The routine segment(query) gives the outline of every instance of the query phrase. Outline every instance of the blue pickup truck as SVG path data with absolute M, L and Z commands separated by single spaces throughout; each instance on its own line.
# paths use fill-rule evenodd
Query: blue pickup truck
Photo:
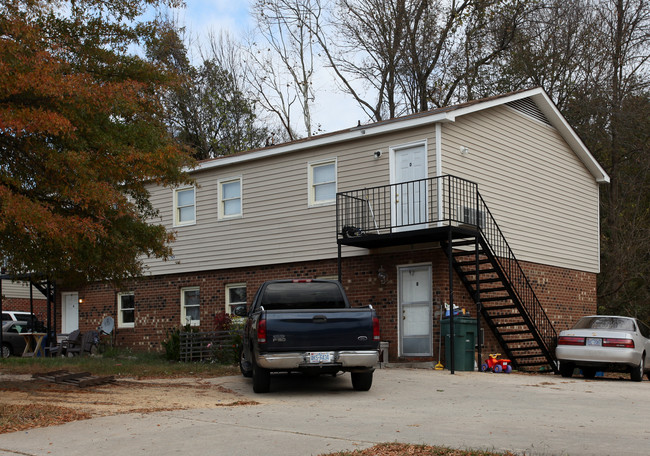
M 366 392 L 371 387 L 374 370 L 379 358 L 379 321 L 372 307 L 351 308 L 342 286 L 337 281 L 304 279 L 300 280 L 280 280 L 264 282 L 257 292 L 250 309 L 246 310 L 244 306 L 235 309 L 235 314 L 247 317 L 243 338 L 240 365 L 243 376 L 253 378 L 253 388 L 256 393 L 266 393 L 270 390 L 271 372 L 286 372 L 297 371 L 309 374 L 335 374 L 341 371 L 351 373 L 353 389 Z

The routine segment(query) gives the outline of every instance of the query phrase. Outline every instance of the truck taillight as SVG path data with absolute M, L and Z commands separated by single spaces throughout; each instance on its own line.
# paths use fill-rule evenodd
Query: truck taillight
M 266 336 L 267 338 L 266 329 L 266 320 L 261 318 L 258 322 L 257 331 L 257 337 L 258 343 L 266 343 Z
M 631 348 L 635 348 L 634 340 L 630 339 L 612 338 L 604 338 L 602 344 L 605 347 L 610 347 Z
M 379 321 L 378 317 L 373 317 L 373 341 L 380 341 L 380 328 Z
M 583 337 L 565 336 L 561 336 L 558 341 L 558 345 L 585 345 L 585 338 Z

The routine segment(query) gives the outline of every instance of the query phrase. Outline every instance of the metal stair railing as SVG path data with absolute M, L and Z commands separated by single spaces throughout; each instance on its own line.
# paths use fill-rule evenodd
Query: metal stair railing
M 554 370 L 557 368 L 553 354 L 553 350 L 557 341 L 557 333 L 543 308 L 520 264 L 482 197 L 477 190 L 477 213 L 482 211 L 484 215 L 479 229 L 487 247 L 500 267 L 507 279 L 523 310 L 533 325 L 532 331 L 536 332 L 542 345 L 542 349 Z

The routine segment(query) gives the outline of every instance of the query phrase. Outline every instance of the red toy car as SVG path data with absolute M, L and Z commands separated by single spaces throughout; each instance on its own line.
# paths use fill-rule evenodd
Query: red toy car
M 512 367 L 510 364 L 511 360 L 507 359 L 497 359 L 500 354 L 499 353 L 495 354 L 489 354 L 489 358 L 482 364 L 481 369 L 483 372 L 490 371 L 497 373 L 503 372 L 505 373 L 509 373 L 512 371 Z

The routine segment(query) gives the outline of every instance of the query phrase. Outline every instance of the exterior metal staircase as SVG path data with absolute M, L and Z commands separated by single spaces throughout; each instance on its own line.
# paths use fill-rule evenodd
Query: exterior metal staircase
M 554 353 L 557 338 L 557 334 L 541 305 L 530 283 L 501 231 L 481 196 L 477 194 L 478 206 L 477 217 L 471 220 L 480 220 L 479 224 L 471 227 L 475 229 L 475 236 L 453 239 L 450 247 L 447 241 L 441 242 L 447 254 L 451 251 L 453 267 L 480 310 L 482 317 L 495 336 L 515 368 L 522 370 L 544 370 L 558 373 L 558 368 Z
M 454 176 L 447 175 L 431 178 L 337 193 L 337 241 L 339 249 L 339 279 L 341 275 L 341 245 L 368 248 L 386 247 L 394 245 L 439 242 L 451 260 L 451 265 L 476 303 L 482 317 L 516 368 L 520 369 L 558 371 L 554 353 L 557 335 L 521 266 L 480 194 L 476 183 Z

